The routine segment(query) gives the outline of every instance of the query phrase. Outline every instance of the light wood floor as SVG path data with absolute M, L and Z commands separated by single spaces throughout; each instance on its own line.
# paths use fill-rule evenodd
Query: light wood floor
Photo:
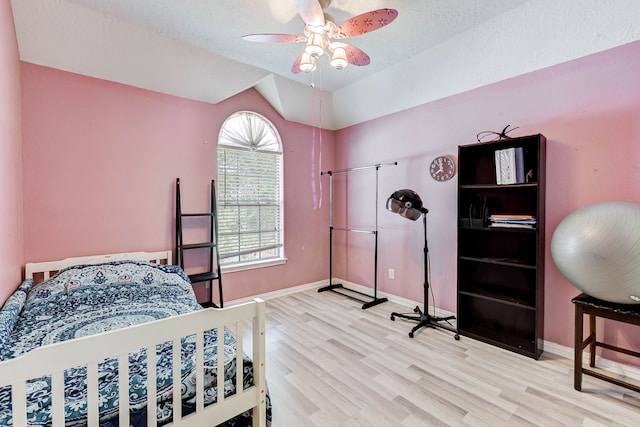
M 273 406 L 273 427 L 388 426 L 640 426 L 640 394 L 585 376 L 582 393 L 573 390 L 573 372 L 571 360 L 545 352 L 538 361 L 464 337 L 455 342 L 452 333 L 434 328 L 422 329 L 412 340 L 407 334 L 414 323 L 398 319 L 393 323 L 389 316 L 392 311 L 411 311 L 392 302 L 387 302 L 363 311 L 360 303 L 331 292 L 318 293 L 315 289 L 268 300 L 266 341 L 267 355 L 267 382 Z

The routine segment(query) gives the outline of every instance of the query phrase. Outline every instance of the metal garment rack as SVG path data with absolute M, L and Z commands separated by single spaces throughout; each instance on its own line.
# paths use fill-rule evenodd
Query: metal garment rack
M 396 166 L 397 162 L 388 163 L 323 172 L 320 175 L 328 174 L 329 178 L 329 205 L 330 213 L 329 236 L 329 285 L 318 289 L 318 292 L 332 291 L 339 294 L 356 301 L 363 303 L 362 309 L 366 309 L 389 300 L 386 298 L 378 298 L 377 291 L 377 279 L 378 239 L 378 172 L 380 167 L 387 166 Z M 364 230 L 345 228 L 338 228 L 333 226 L 333 174 L 342 173 L 375 168 L 376 185 L 375 198 L 375 224 L 373 230 Z M 339 231 L 372 234 L 374 237 L 374 277 L 373 296 L 367 294 L 353 289 L 346 288 L 343 284 L 337 283 L 333 284 L 333 231 Z M 370 301 L 362 299 L 363 296 L 371 299 Z M 342 292 L 347 291 L 351 293 Z

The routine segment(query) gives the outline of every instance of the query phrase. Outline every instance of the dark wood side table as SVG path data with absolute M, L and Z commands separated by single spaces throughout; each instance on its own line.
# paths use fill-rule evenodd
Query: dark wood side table
M 571 299 L 575 306 L 575 331 L 574 354 L 574 388 L 580 392 L 582 384 L 582 373 L 635 391 L 640 393 L 640 386 L 626 382 L 600 372 L 583 367 L 583 351 L 588 345 L 590 353 L 589 367 L 594 368 L 595 362 L 596 346 L 640 358 L 640 352 L 638 352 L 597 341 L 596 336 L 596 317 L 609 319 L 640 326 L 640 305 L 611 303 L 583 294 Z M 589 336 L 584 340 L 583 331 L 583 317 L 586 313 L 589 317 Z

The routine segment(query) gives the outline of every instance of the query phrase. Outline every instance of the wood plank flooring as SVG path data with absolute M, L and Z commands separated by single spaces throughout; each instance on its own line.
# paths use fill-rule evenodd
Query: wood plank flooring
M 640 426 L 640 394 L 588 377 L 583 380 L 583 393 L 573 390 L 573 361 L 545 351 L 538 361 L 464 337 L 455 342 L 452 333 L 434 328 L 421 329 L 412 340 L 407 334 L 414 323 L 400 319 L 390 321 L 391 311 L 412 311 L 390 301 L 362 311 L 360 303 L 331 292 L 319 293 L 314 289 L 265 301 L 267 312 L 266 346 L 267 350 L 267 382 L 273 406 L 273 427 L 394 426 Z

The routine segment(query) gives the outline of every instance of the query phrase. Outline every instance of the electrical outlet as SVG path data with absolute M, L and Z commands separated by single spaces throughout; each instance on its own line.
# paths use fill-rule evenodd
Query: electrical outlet
M 388 275 L 389 279 L 394 279 L 395 276 L 394 269 L 389 269 L 388 271 Z

